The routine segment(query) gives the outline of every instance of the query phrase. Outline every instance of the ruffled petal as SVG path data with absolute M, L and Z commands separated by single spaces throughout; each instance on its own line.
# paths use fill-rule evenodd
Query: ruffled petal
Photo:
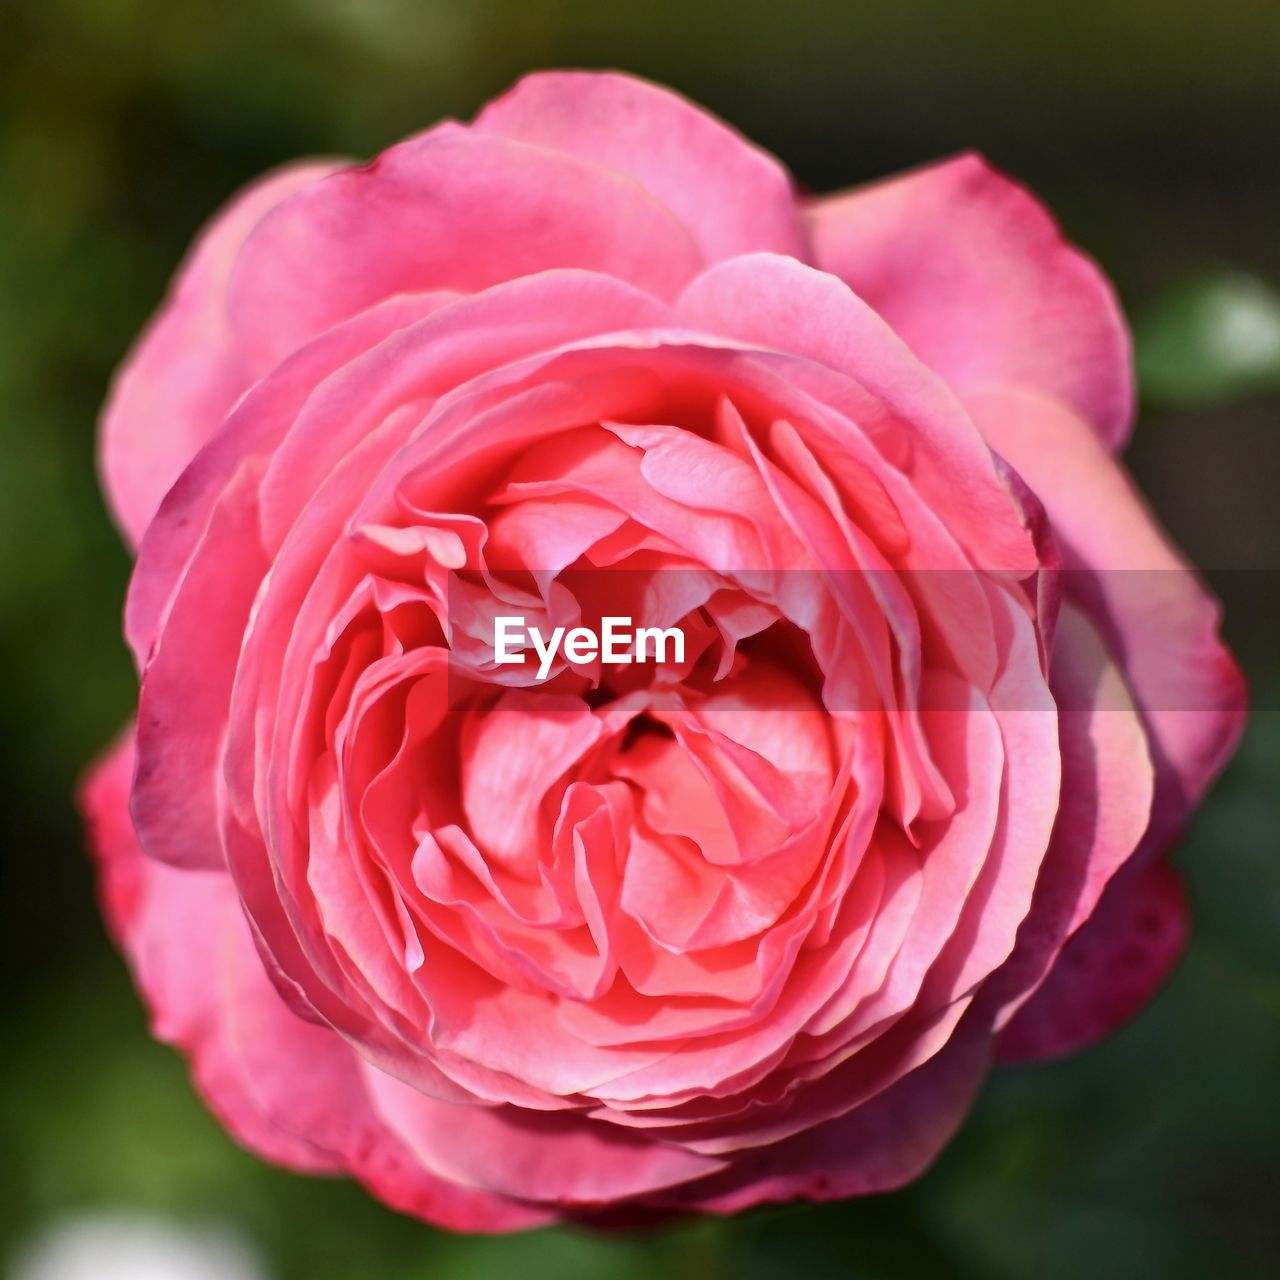
M 345 1172 L 361 1180 L 372 1193 L 401 1210 L 457 1231 L 509 1231 L 539 1225 L 550 1218 L 546 1211 L 452 1184 L 429 1173 L 379 1120 L 370 1103 L 355 1053 L 332 1029 L 302 1020 L 287 1008 L 266 975 L 231 880 L 218 872 L 180 871 L 150 861 L 140 851 L 126 807 L 134 759 L 131 733 L 122 739 L 89 774 L 80 798 L 98 865 L 104 905 L 113 934 L 124 951 L 151 1012 L 155 1037 L 179 1048 L 190 1061 L 195 1084 L 209 1106 L 238 1141 L 264 1158 L 303 1172 Z

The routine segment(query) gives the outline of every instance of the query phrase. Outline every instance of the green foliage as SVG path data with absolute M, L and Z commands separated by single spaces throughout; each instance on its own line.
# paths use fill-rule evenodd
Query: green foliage
M 1185 284 L 1149 308 L 1136 327 L 1137 368 L 1144 396 L 1156 403 L 1175 405 L 1207 405 L 1253 393 L 1280 391 L 1280 293 L 1254 276 L 1224 272 Z

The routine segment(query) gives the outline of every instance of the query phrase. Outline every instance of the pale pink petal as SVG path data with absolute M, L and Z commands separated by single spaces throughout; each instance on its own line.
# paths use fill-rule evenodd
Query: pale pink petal
M 594 744 L 601 731 L 600 722 L 580 699 L 512 690 L 493 707 L 466 719 L 460 741 L 463 804 L 476 842 L 500 865 L 512 865 L 527 874 L 538 864 L 541 849 L 549 837 L 557 803 L 549 814 L 543 806 L 549 792 Z
M 297 164 L 256 181 L 236 196 L 201 233 L 180 269 L 169 296 L 118 372 L 102 416 L 100 443 L 102 480 L 114 515 L 132 544 L 137 544 L 165 493 L 253 378 L 250 362 L 233 332 L 226 311 L 226 289 L 236 255 L 251 230 L 277 203 L 336 168 L 332 161 Z
M 161 501 L 138 548 L 137 565 L 129 587 L 125 619 L 126 635 L 140 669 L 146 665 L 161 616 L 176 584 L 201 537 L 218 498 L 248 456 L 264 452 L 277 441 L 319 384 L 395 332 L 453 299 L 452 294 L 421 294 L 395 298 L 332 330 L 285 361 L 272 376 L 255 386 L 196 452 Z
M 241 342 L 269 365 L 331 326 L 395 293 L 445 289 L 472 291 L 555 268 L 582 268 L 613 276 L 661 297 L 672 297 L 698 270 L 702 257 L 682 224 L 664 205 L 626 177 L 565 154 L 451 126 L 442 126 L 390 148 L 369 165 L 342 171 L 298 193 L 261 222 L 240 253 L 231 282 L 229 310 Z
M 478 115 L 474 128 L 563 151 L 631 176 L 674 211 L 690 229 L 708 263 L 760 249 L 806 257 L 805 239 L 789 177 L 780 164 L 725 124 L 670 90 L 629 76 L 594 72 L 552 72 L 529 75 Z
M 806 211 L 818 266 L 841 277 L 883 316 L 924 362 L 965 391 L 992 385 L 1024 386 L 1059 399 L 1089 422 L 1110 447 L 1123 443 L 1131 422 L 1134 396 L 1129 335 L 1112 289 L 1093 262 L 1065 241 L 1051 217 L 1025 189 L 994 171 L 981 157 L 966 154 L 880 183 L 812 201 Z

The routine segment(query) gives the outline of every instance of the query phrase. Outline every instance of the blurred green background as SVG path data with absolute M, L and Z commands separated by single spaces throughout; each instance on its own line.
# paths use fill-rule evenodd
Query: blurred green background
M 246 5 L 185 0 L 0 0 L 0 837 L 3 857 L 0 1262 L 16 1280 L 144 1277 L 141 1264 L 112 1271 L 104 1247 L 86 1272 L 40 1245 L 81 1213 L 147 1214 L 153 1222 L 228 1233 L 259 1269 L 222 1262 L 209 1275 L 282 1280 L 629 1276 L 1082 1277 L 1260 1277 L 1280 1275 L 1280 690 L 1280 142 L 1280 6 L 1272 0 L 1087 0 L 1074 4 L 699 0 L 262 0 Z M 1106 1045 L 1067 1063 L 998 1073 L 962 1136 L 920 1183 L 895 1195 L 618 1238 L 554 1230 L 502 1241 L 451 1237 L 390 1214 L 350 1185 L 281 1174 L 237 1150 L 195 1101 L 179 1059 L 147 1038 L 143 1014 L 100 924 L 70 796 L 77 771 L 129 715 L 135 687 L 118 628 L 128 561 L 102 508 L 92 467 L 94 419 L 110 371 L 153 306 L 195 228 L 234 188 L 266 167 L 306 152 L 368 154 L 443 115 L 466 115 L 525 70 L 552 65 L 617 66 L 664 80 L 716 110 L 783 157 L 807 189 L 839 187 L 972 146 L 1035 188 L 1113 276 L 1138 330 L 1144 411 L 1130 459 L 1158 512 L 1220 589 L 1260 707 L 1241 752 L 1178 856 L 1193 885 L 1197 925 L 1188 958 L 1153 1008 Z

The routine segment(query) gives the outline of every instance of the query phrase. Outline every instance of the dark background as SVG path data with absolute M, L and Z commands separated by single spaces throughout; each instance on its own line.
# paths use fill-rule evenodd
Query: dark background
M 177 0 L 0 0 L 0 822 L 4 975 L 0 1048 L 0 1263 L 17 1280 L 37 1275 L 18 1252 L 86 1212 L 146 1214 L 152 1222 L 231 1231 L 277 1280 L 630 1276 L 1092 1277 L 1261 1277 L 1280 1274 L 1280 700 L 1280 298 L 1280 5 L 1273 0 L 1087 0 L 1063 7 L 1027 3 L 620 0 L 262 0 L 248 5 Z M 443 115 L 466 116 L 526 69 L 551 65 L 614 66 L 659 78 L 714 109 L 781 156 L 809 190 L 837 188 L 972 146 L 1030 184 L 1112 275 L 1137 329 L 1144 405 L 1130 460 L 1160 515 L 1228 599 L 1228 630 L 1243 655 L 1259 706 L 1243 748 L 1177 856 L 1192 884 L 1197 924 L 1186 960 L 1154 1006 L 1107 1044 L 1066 1063 L 997 1073 L 962 1136 L 917 1186 L 862 1202 L 784 1209 L 627 1238 L 554 1231 L 501 1240 L 455 1238 L 392 1215 L 348 1184 L 284 1175 L 236 1149 L 195 1100 L 179 1059 L 147 1038 L 143 1013 L 99 922 L 71 794 L 77 772 L 130 714 L 135 682 L 118 631 L 128 560 L 102 508 L 93 471 L 94 417 L 109 376 L 201 221 L 246 178 L 301 153 L 368 155 Z M 92 1277 L 122 1273 L 101 1248 Z

